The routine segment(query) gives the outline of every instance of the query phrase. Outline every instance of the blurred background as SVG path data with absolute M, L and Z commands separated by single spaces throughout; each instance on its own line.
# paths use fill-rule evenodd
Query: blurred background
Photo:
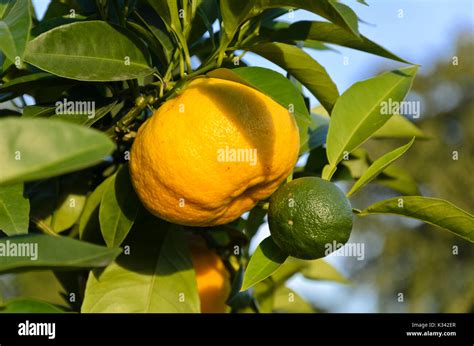
M 352 7 L 359 16 L 361 33 L 410 62 L 421 65 L 410 98 L 421 102 L 421 115 L 415 122 L 431 139 L 418 141 L 397 164 L 415 177 L 423 195 L 447 199 L 469 212 L 474 213 L 474 145 L 474 0 L 367 0 L 368 7 L 354 0 L 347 0 L 343 3 Z M 384 216 L 373 216 L 356 221 L 350 242 L 365 244 L 365 255 L 363 261 L 353 257 L 339 257 L 332 255 L 325 258 L 352 281 L 348 285 L 310 281 L 297 274 L 287 285 L 307 300 L 319 311 L 338 312 L 474 312 L 474 248 L 471 244 L 440 229 L 411 220 Z M 319 50 L 305 49 L 326 68 L 342 93 L 355 82 L 404 65 L 350 49 L 328 45 L 329 49 Z M 352 199 L 353 207 L 362 208 L 376 201 L 399 195 L 386 188 L 370 185 Z M 395 140 L 378 140 L 365 145 L 372 159 L 405 143 Z M 286 14 L 279 19 L 290 22 L 304 20 L 324 20 L 308 12 L 296 10 L 292 15 Z M 283 73 L 279 67 L 249 52 L 244 59 L 248 64 L 270 68 Z M 50 2 L 45 0 L 33 0 L 37 14 L 40 19 Z M 263 225 L 253 242 L 253 248 L 269 234 L 268 225 Z M 319 105 L 314 97 L 310 97 L 312 107 Z M 457 152 L 458 159 L 453 161 L 453 152 Z M 341 184 L 343 189 L 349 186 Z

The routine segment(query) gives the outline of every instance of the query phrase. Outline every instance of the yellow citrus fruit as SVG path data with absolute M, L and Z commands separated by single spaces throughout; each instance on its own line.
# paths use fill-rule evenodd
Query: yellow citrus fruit
M 228 311 L 229 307 L 225 304 L 231 291 L 230 276 L 221 258 L 216 253 L 209 249 L 205 245 L 199 244 L 193 244 L 191 247 L 191 256 L 196 274 L 197 286 L 201 304 L 201 312 L 206 313 L 222 313 Z
M 173 223 L 191 226 L 213 226 L 231 222 L 250 209 L 260 200 L 269 197 L 292 171 L 297 159 L 299 148 L 299 133 L 294 118 L 289 111 L 258 90 L 236 82 L 214 78 L 203 77 L 192 80 L 178 96 L 165 102 L 139 129 L 131 151 L 130 166 L 132 183 L 144 206 L 155 215 Z

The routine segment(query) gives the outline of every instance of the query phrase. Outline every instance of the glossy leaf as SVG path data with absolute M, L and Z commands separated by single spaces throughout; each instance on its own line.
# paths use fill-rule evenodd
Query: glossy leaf
M 149 4 L 162 19 L 166 26 L 172 30 L 177 31 L 181 31 L 181 23 L 179 17 L 179 11 L 177 2 L 173 1 L 161 0 L 148 0 Z
M 149 57 L 144 47 L 140 46 L 140 41 L 125 29 L 114 26 L 103 21 L 86 21 L 73 23 L 61 26 L 44 33 L 28 43 L 25 58 L 27 62 L 43 70 L 62 77 L 87 81 L 119 81 L 141 77 L 149 75 L 153 72 L 149 64 Z M 110 44 L 102 44 L 105 36 Z
M 65 292 L 51 270 L 33 270 L 22 272 L 8 273 L 4 275 L 0 275 L 0 291 L 8 296 L 8 300 L 18 298 L 27 297 L 30 299 L 38 300 L 51 303 L 59 307 L 65 307 L 64 293 Z M 6 287 L 15 287 L 14 292 L 7 293 Z
M 311 123 L 308 127 L 308 139 L 307 143 L 302 146 L 301 152 L 305 152 L 310 151 L 314 149 L 323 145 L 326 141 L 327 133 L 329 125 L 329 117 L 314 113 L 311 113 L 311 119 L 312 119 Z
M 43 72 L 34 73 L 18 77 L 0 85 L 0 93 L 5 93 L 14 92 L 21 93 L 27 91 L 52 83 L 52 80 L 57 79 L 57 77 L 51 75 L 51 74 Z
M 124 313 L 193 312 L 200 312 L 200 306 L 194 271 L 186 241 L 182 230 L 155 218 L 146 222 L 136 223 L 132 232 L 133 238 L 127 238 L 127 243 L 130 247 L 130 254 L 121 256 L 104 270 L 95 270 L 90 273 L 86 288 L 85 297 L 81 311 L 85 313 L 101 313 L 120 312 Z
M 410 88 L 417 69 L 417 67 L 406 68 L 389 72 L 367 80 L 359 82 L 350 87 L 338 100 L 332 113 L 327 138 L 327 156 L 329 164 L 323 172 L 324 179 L 330 179 L 334 172 L 338 163 L 341 161 L 345 152 L 349 153 L 358 147 L 374 134 L 373 133 L 384 125 L 393 114 L 382 114 L 382 105 L 386 102 L 401 102 L 408 92 Z
M 474 242 L 474 216 L 456 206 L 450 202 L 436 198 L 416 196 L 403 196 L 382 201 L 374 204 L 366 208 L 356 215 L 363 216 L 371 214 L 393 214 L 418 219 L 422 221 L 445 229 L 471 242 Z
M 91 233 L 95 230 L 100 231 L 99 214 L 99 207 L 104 193 L 106 189 L 109 185 L 109 182 L 115 178 L 115 176 L 111 176 L 105 180 L 99 185 L 95 189 L 87 198 L 84 208 L 79 220 L 79 234 L 81 239 L 87 240 L 91 237 Z
M 127 22 L 127 27 L 130 29 L 140 37 L 146 42 L 149 48 L 151 53 L 158 57 L 163 64 L 168 64 L 169 62 L 171 51 L 170 49 L 165 49 L 165 46 L 159 41 L 167 35 L 162 33 L 158 29 L 153 27 L 149 25 L 144 21 L 142 22 L 145 26 L 132 22 Z
M 2 169 L 0 173 L 0 184 L 13 183 L 23 181 L 28 181 L 55 176 L 88 167 L 98 163 L 114 149 L 114 144 L 105 134 L 76 125 L 54 120 L 43 119 L 5 118 L 0 120 L 0 165 Z
M 98 108 L 94 110 L 94 113 L 82 113 L 64 114 L 56 113 L 56 107 L 32 106 L 26 106 L 23 112 L 23 117 L 48 117 L 51 119 L 55 119 L 78 124 L 83 126 L 90 127 L 105 116 L 117 105 L 117 100 Z
M 255 46 L 249 47 L 247 49 L 263 57 L 285 69 L 308 89 L 319 100 L 326 110 L 331 111 L 339 95 L 336 85 L 332 80 L 323 66 L 316 61 L 309 55 L 300 48 L 287 44 L 275 42 L 277 43 L 266 43 Z
M 383 186 L 387 187 L 393 190 L 405 195 L 419 195 L 420 193 L 419 189 L 415 180 L 409 172 L 404 169 L 396 165 L 392 165 L 387 167 L 379 177 L 377 177 L 376 183 Z
M 32 23 L 31 21 L 29 1 L 27 0 L 16 0 L 13 5 L 4 18 L 0 20 L 0 48 L 9 60 L 16 62 L 19 57 L 21 64 L 25 49 L 28 40 Z M 5 11 L 4 7 L 1 11 Z
M 411 146 L 414 142 L 415 138 L 413 138 L 410 142 L 405 145 L 398 148 L 382 156 L 373 162 L 363 174 L 355 183 L 347 194 L 347 196 L 350 196 L 359 190 L 375 178 L 387 167 L 392 163 L 403 155 Z
M 29 217 L 29 211 L 30 207 L 29 200 L 23 195 L 23 184 L 16 184 L 14 185 L 0 186 L 0 230 L 3 231 L 6 235 L 10 236 L 28 233 Z
M 307 264 L 306 261 L 301 261 L 297 259 L 292 257 L 288 257 L 286 261 L 273 273 L 271 277 L 275 285 L 275 287 L 279 287 L 283 286 L 286 282 L 296 274 L 300 272 L 304 269 Z
M 69 229 L 77 222 L 83 210 L 85 204 L 88 187 L 88 175 L 79 174 L 72 174 L 59 179 L 60 183 L 58 185 L 58 194 L 56 199 L 45 199 L 41 202 L 47 204 L 52 204 L 54 208 L 53 212 L 45 218 L 42 218 L 42 221 L 47 224 L 56 233 L 60 233 Z
M 33 106 L 26 106 L 23 110 L 23 114 L 21 115 L 25 118 L 44 117 L 48 117 L 54 114 L 55 114 L 56 107 L 50 107 L 31 105 Z
M 249 261 L 247 268 L 245 272 L 244 279 L 241 291 L 244 291 L 261 281 L 273 274 L 285 261 L 287 259 L 288 255 L 283 252 L 274 242 L 271 237 L 268 237 L 262 241 L 256 249 Z
M 368 154 L 366 150 L 361 148 L 358 148 L 351 153 L 348 160 L 342 160 L 340 164 L 344 166 L 349 170 L 351 178 L 354 179 L 360 178 L 363 174 L 368 168 L 371 162 Z
M 3 18 L 7 12 L 9 8 L 9 6 L 13 3 L 8 0 L 0 0 L 0 19 L 4 19 Z
M 414 124 L 405 117 L 399 114 L 395 114 L 380 128 L 373 134 L 373 138 L 411 138 L 415 137 L 418 139 L 426 139 L 430 137 L 425 134 Z
M 267 214 L 267 210 L 265 210 L 258 206 L 255 206 L 249 213 L 244 230 L 246 235 L 251 239 L 257 232 L 260 227 L 264 222 L 265 221 L 265 217 Z
M 0 238 L 0 266 L 0 272 L 16 270 L 26 270 L 52 268 L 81 268 L 102 267 L 108 265 L 122 251 L 119 249 L 111 249 L 66 237 L 58 236 L 52 236 L 40 234 L 30 234 L 14 237 Z M 26 256 L 12 256 L 12 249 L 22 250 Z
M 108 182 L 102 197 L 99 210 L 99 218 L 101 231 L 104 239 L 108 247 L 115 247 L 120 245 L 126 237 L 131 228 L 136 218 L 140 203 L 136 195 L 130 180 L 128 165 L 123 165 L 118 171 Z
M 47 302 L 37 300 L 28 298 L 18 298 L 7 301 L 4 306 L 0 306 L 0 313 L 60 313 L 64 313 L 64 310 L 54 305 Z
M 362 35 L 359 37 L 355 36 L 343 28 L 328 22 L 308 21 L 299 21 L 290 25 L 286 28 L 275 30 L 269 32 L 271 39 L 282 42 L 289 41 L 304 41 L 311 40 L 329 43 L 338 45 L 362 51 L 390 59 L 405 63 L 409 63 L 381 46 Z
M 294 7 L 307 10 L 323 17 L 343 28 L 357 37 L 358 35 L 358 23 L 357 16 L 349 7 L 334 0 L 320 0 L 316 1 L 298 0 L 243 0 L 238 2 L 228 1 L 220 1 L 220 10 L 223 20 L 223 27 L 225 35 L 225 42 L 230 42 L 238 27 L 248 19 L 258 15 L 263 11 L 267 9 L 283 7 Z
M 96 123 L 114 109 L 114 108 L 117 104 L 117 101 L 114 101 L 110 103 L 100 107 L 94 111 L 96 112 L 94 113 L 92 117 L 91 114 L 86 114 L 82 117 L 80 122 L 76 122 L 84 126 L 89 127 Z M 52 119 L 56 119 L 57 117 L 59 120 L 59 116 L 53 116 Z

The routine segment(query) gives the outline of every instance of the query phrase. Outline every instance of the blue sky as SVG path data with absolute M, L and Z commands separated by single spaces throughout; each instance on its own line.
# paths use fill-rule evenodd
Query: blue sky
M 453 55 L 457 35 L 464 30 L 474 34 L 474 0 L 366 0 L 370 6 L 365 6 L 354 0 L 342 1 L 353 8 L 361 20 L 369 24 L 360 23 L 360 30 L 362 34 L 407 60 L 420 65 L 419 74 L 425 74 L 429 72 L 434 62 L 442 58 L 449 64 Z M 403 64 L 392 62 L 386 59 L 349 49 L 332 46 L 340 52 L 307 50 L 316 60 L 326 68 L 341 93 L 358 80 L 366 79 L 382 66 L 387 69 L 404 66 Z M 303 296 L 332 311 L 355 312 L 371 312 L 376 310 L 377 292 L 370 286 L 349 287 L 331 283 L 310 283 L 297 278 L 290 283 L 292 288 Z M 251 64 L 274 69 L 283 72 L 280 68 L 249 52 L 244 59 Z M 295 11 L 293 20 L 284 15 L 281 19 L 287 21 L 312 20 L 323 20 L 306 11 Z M 43 0 L 32 0 L 40 17 L 50 1 Z M 268 228 L 265 224 L 261 229 L 253 246 L 269 234 Z M 328 260 L 337 267 L 341 264 L 336 258 L 329 256 Z M 312 106 L 318 105 L 315 98 L 311 97 Z M 349 65 L 343 65 L 344 57 L 349 59 Z M 372 246 L 371 250 L 377 252 L 377 246 Z

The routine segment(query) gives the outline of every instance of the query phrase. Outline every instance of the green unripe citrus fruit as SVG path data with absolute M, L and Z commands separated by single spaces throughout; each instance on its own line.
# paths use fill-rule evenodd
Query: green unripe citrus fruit
M 302 259 L 316 259 L 326 256 L 329 252 L 334 251 L 334 244 L 345 244 L 350 236 L 353 218 L 351 205 L 341 190 L 331 182 L 315 177 L 304 177 L 292 181 L 279 188 L 271 197 L 268 216 L 271 235 L 277 245 L 291 256 Z

